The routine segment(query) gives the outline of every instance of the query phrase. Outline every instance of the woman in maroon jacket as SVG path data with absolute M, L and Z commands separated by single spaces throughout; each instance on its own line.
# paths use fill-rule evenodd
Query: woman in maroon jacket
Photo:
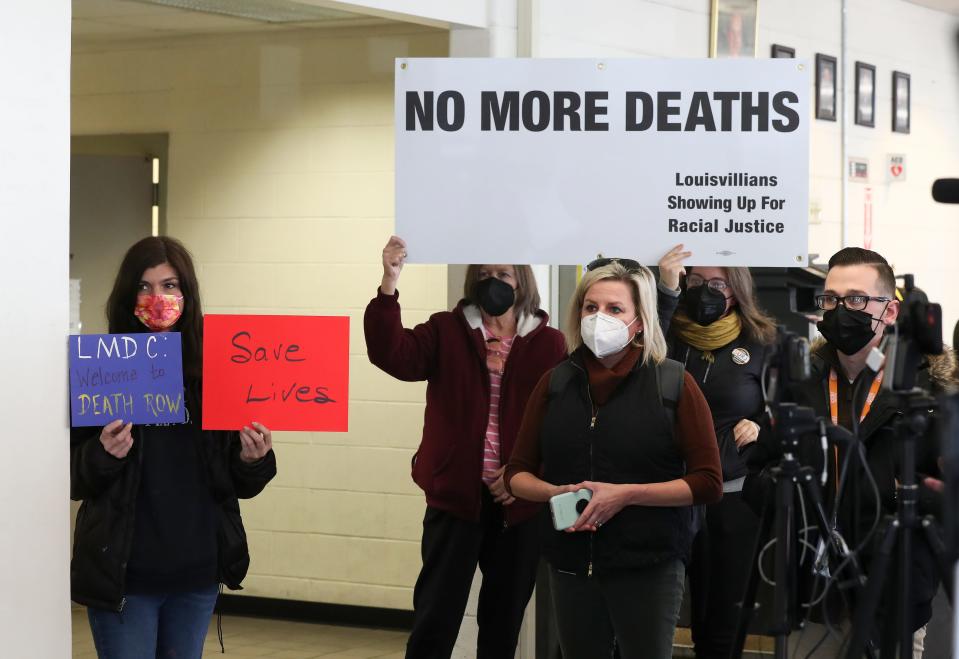
M 540 506 L 513 498 L 504 487 L 503 476 L 529 396 L 541 376 L 565 358 L 564 335 L 547 325 L 548 315 L 539 308 L 539 296 L 531 267 L 523 265 L 470 265 L 467 271 L 464 298 L 452 312 L 439 312 L 411 330 L 402 326 L 396 285 L 406 257 L 406 243 L 394 235 L 383 251 L 383 277 L 378 294 L 366 308 L 364 326 L 369 358 L 373 364 L 402 381 L 428 381 L 423 436 L 412 463 L 412 478 L 425 491 L 427 504 L 422 541 L 423 566 L 414 589 L 414 625 L 407 647 L 407 657 L 427 658 L 451 657 L 477 563 L 483 574 L 477 617 L 479 628 L 477 658 L 513 657 L 523 614 L 534 585 L 539 549 L 535 517 Z

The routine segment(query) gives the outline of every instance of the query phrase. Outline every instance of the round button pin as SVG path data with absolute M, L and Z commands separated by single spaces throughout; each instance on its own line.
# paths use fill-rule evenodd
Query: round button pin
M 744 348 L 737 348 L 732 351 L 732 359 L 735 364 L 739 365 L 743 365 L 748 364 L 751 358 L 750 353 Z

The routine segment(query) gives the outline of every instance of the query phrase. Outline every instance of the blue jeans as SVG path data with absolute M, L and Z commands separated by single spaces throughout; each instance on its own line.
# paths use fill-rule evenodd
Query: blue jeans
M 194 592 L 140 595 L 128 595 L 122 612 L 88 608 L 88 616 L 99 659 L 153 659 L 166 658 L 187 659 L 200 658 L 208 628 L 218 594 L 218 584 Z

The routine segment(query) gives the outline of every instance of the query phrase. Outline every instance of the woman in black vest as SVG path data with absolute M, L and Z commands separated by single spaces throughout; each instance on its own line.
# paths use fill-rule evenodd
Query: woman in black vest
M 591 263 L 574 293 L 566 332 L 571 358 L 542 377 L 530 398 L 517 442 L 506 473 L 511 493 L 529 500 L 546 501 L 559 494 L 588 488 L 593 497 L 574 524 L 564 532 L 544 528 L 544 551 L 550 566 L 551 588 L 562 650 L 566 659 L 589 659 L 611 655 L 615 637 L 624 659 L 670 657 L 690 546 L 690 505 L 717 501 L 722 494 L 719 457 L 709 409 L 694 380 L 685 373 L 674 414 L 667 411 L 659 382 L 671 367 L 680 372 L 679 365 L 667 363 L 665 341 L 656 312 L 656 285 L 651 271 L 629 260 L 604 259 Z
M 184 424 L 136 425 L 116 418 L 103 428 L 84 427 L 71 430 L 71 499 L 83 501 L 77 515 L 71 575 L 72 599 L 86 607 L 99 658 L 159 657 L 200 658 L 220 583 L 237 590 L 249 566 L 249 554 L 237 499 L 255 497 L 277 473 L 269 428 L 256 423 L 237 432 L 201 430 L 200 402 L 202 386 L 202 315 L 197 281 L 191 257 L 182 244 L 169 237 L 150 237 L 135 243 L 124 257 L 106 308 L 110 333 L 180 331 L 183 351 L 183 372 L 187 416 Z
M 767 353 L 775 339 L 776 325 L 757 305 L 753 281 L 748 267 L 687 267 L 685 290 L 679 298 L 679 307 L 671 319 L 667 336 L 670 358 L 682 363 L 695 380 L 709 404 L 713 417 L 723 472 L 723 499 L 705 507 L 702 520 L 697 520 L 689 572 L 692 636 L 696 658 L 701 659 L 727 658 L 734 642 L 736 623 L 758 530 L 759 520 L 742 499 L 742 490 L 747 468 L 739 452 L 757 439 L 760 428 L 765 426 L 765 406 L 761 378 Z M 667 287 L 677 287 L 681 265 L 677 268 L 661 268 L 662 283 Z

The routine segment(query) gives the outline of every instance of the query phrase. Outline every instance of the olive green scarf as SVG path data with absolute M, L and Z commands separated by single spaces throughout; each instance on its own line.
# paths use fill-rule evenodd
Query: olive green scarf
M 710 363 L 715 361 L 712 351 L 727 345 L 736 339 L 741 334 L 742 324 L 738 312 L 734 309 L 729 314 L 707 326 L 703 326 L 690 319 L 683 310 L 678 310 L 673 317 L 671 323 L 671 328 L 673 332 L 680 340 L 702 352 L 702 359 Z

